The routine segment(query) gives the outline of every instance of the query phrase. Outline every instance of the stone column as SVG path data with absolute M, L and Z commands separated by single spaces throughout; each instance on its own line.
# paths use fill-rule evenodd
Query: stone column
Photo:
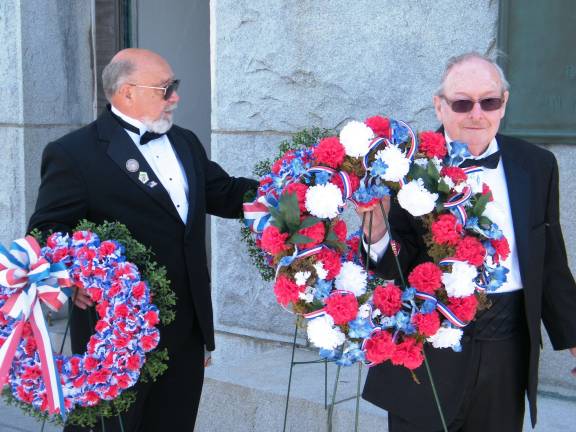
M 0 43 L 3 48 L 3 54 L 0 58 L 0 241 L 6 245 L 9 241 L 25 234 L 27 221 L 33 211 L 40 179 L 40 164 L 42 149 L 50 141 L 93 120 L 93 84 L 91 26 L 91 2 L 70 2 L 63 0 L 3 0 L 0 4 Z

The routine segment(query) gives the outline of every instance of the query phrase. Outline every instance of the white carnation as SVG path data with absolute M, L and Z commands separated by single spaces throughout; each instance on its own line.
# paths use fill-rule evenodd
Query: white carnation
M 364 157 L 368 151 L 370 143 L 374 137 L 374 134 L 371 128 L 370 128 L 362 122 L 356 121 L 349 121 L 340 132 L 340 141 L 344 147 L 347 155 L 353 157 Z
M 387 167 L 385 173 L 381 178 L 387 181 L 397 182 L 403 178 L 408 173 L 410 166 L 410 162 L 403 153 L 397 146 L 391 145 L 376 153 L 376 158 L 386 163 Z
M 306 303 L 312 303 L 314 299 L 314 297 L 312 293 L 308 292 L 300 292 L 298 296 L 300 300 L 302 300 Z
M 477 271 L 476 267 L 465 262 L 455 262 L 452 266 L 452 273 L 443 273 L 442 277 L 442 281 L 449 297 L 466 297 L 474 293 L 475 289 L 475 285 L 474 280 L 477 276 Z
M 343 344 L 345 341 L 345 336 L 340 329 L 334 326 L 334 322 L 332 317 L 326 314 L 322 316 L 314 318 L 308 321 L 307 326 L 307 332 L 308 340 L 315 346 L 321 349 L 325 349 L 332 350 Z
M 438 331 L 434 335 L 427 338 L 428 342 L 432 343 L 433 347 L 438 348 L 450 348 L 458 346 L 463 333 L 462 329 L 447 327 L 440 327 Z
M 299 271 L 301 272 L 297 272 L 294 276 L 295 281 L 298 286 L 304 286 L 311 275 L 311 272 L 307 271 L 305 272 Z
M 505 216 L 503 211 L 499 205 L 493 201 L 488 202 L 482 215 L 489 218 L 492 222 L 496 224 L 500 227 L 504 226 L 504 222 Z
M 421 216 L 431 212 L 434 208 L 439 194 L 429 192 L 424 186 L 422 179 L 418 179 L 411 181 L 402 187 L 397 196 L 399 204 L 413 216 Z
M 326 279 L 328 272 L 324 267 L 322 262 L 321 261 L 317 261 L 313 266 L 315 268 L 316 272 L 317 275 L 319 279 Z
M 362 304 L 359 309 L 358 316 L 363 319 L 370 317 L 371 309 L 370 305 L 368 304 Z
M 335 218 L 339 213 L 339 207 L 343 207 L 342 193 L 338 187 L 334 184 L 329 182 L 322 185 L 316 185 L 307 189 L 305 204 L 307 210 L 313 215 L 320 218 Z
M 335 287 L 339 290 L 351 291 L 356 297 L 363 295 L 366 291 L 367 281 L 367 275 L 364 268 L 350 261 L 343 263 L 340 272 L 335 281 Z

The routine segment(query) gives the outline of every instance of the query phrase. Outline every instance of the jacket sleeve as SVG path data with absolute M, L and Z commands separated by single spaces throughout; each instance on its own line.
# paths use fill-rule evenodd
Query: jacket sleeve
M 576 347 L 576 285 L 568 265 L 567 256 L 559 218 L 559 176 L 557 163 L 554 157 L 548 192 L 548 199 L 546 212 L 545 235 L 545 244 L 543 288 L 542 318 L 553 346 L 557 350 Z
M 44 232 L 51 231 L 61 231 L 70 232 L 82 218 L 87 218 L 87 192 L 85 183 L 80 174 L 79 169 L 58 141 L 47 144 L 43 152 L 41 167 L 41 183 L 34 213 L 29 222 L 28 231 L 36 228 Z

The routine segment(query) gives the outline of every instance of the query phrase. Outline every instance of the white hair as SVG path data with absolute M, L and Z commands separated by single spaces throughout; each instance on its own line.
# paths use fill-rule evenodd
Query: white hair
M 502 92 L 509 91 L 510 85 L 503 71 L 494 58 L 474 51 L 470 51 L 450 58 L 447 62 L 441 78 L 441 82 L 435 93 L 436 96 L 442 96 L 444 93 L 444 87 L 447 76 L 454 66 L 465 62 L 472 59 L 479 59 L 487 62 L 494 66 L 500 78 L 502 86 Z M 499 53 L 495 54 L 499 56 Z
M 113 60 L 104 67 L 102 74 L 102 82 L 105 95 L 108 101 L 112 101 L 110 100 L 122 85 L 129 81 L 131 74 L 136 70 L 136 66 L 132 61 L 126 60 Z

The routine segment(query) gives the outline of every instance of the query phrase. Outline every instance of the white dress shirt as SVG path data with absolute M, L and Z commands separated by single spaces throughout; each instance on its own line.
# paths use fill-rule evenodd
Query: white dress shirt
M 140 145 L 140 138 L 147 130 L 146 126 L 141 122 L 122 113 L 113 106 L 111 108 L 112 112 L 127 122 L 139 129 L 140 135 L 126 129 L 125 130 L 154 172 L 168 193 L 182 221 L 186 224 L 189 204 L 187 199 L 188 193 L 188 184 L 184 169 L 175 153 L 173 148 L 168 138 L 165 134 L 158 138 L 150 141 L 144 145 Z
M 504 169 L 501 157 L 498 166 L 494 169 L 485 169 L 481 172 L 468 174 L 468 182 L 472 187 L 474 193 L 482 191 L 482 187 L 484 183 L 492 190 L 493 202 L 490 204 L 491 208 L 490 217 L 499 227 L 508 241 L 510 249 L 510 253 L 506 260 L 501 261 L 501 265 L 509 269 L 506 282 L 493 293 L 511 292 L 522 289 L 522 285 L 512 217 L 508 192 Z M 388 232 L 382 239 L 375 243 L 370 245 L 370 259 L 375 262 L 379 261 L 386 251 L 390 241 Z M 498 151 L 498 143 L 494 137 L 485 152 L 480 155 L 471 157 L 471 159 L 480 159 L 488 156 Z M 446 140 L 449 149 L 452 140 L 446 135 Z M 367 245 L 363 237 L 363 244 L 366 251 Z

